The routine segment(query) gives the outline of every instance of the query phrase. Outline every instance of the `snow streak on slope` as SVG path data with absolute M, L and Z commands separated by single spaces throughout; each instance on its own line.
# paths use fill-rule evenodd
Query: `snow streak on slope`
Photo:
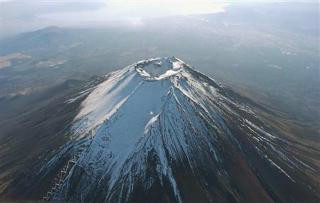
M 228 91 L 209 78 L 195 71 L 191 67 L 175 57 L 147 59 L 110 74 L 105 81 L 98 85 L 87 97 L 82 103 L 81 110 L 74 120 L 73 131 L 73 139 L 62 148 L 41 171 L 48 171 L 67 157 L 77 157 L 76 162 L 63 181 L 61 188 L 52 195 L 51 200 L 75 201 L 118 202 L 139 201 L 143 200 L 181 202 L 188 200 L 188 191 L 193 190 L 196 195 L 203 196 L 205 200 L 242 202 L 255 197 L 247 197 L 242 187 L 243 183 L 233 176 L 236 172 L 231 168 L 231 160 L 239 159 L 246 163 L 240 171 L 246 174 L 259 173 L 260 180 L 264 180 L 276 174 L 284 181 L 290 184 L 295 183 L 295 178 L 293 174 L 287 171 L 288 163 L 299 170 L 301 165 L 298 161 L 288 156 L 286 150 L 289 143 L 267 132 L 248 104 L 239 100 L 238 96 Z M 265 191 L 279 190 L 270 186 L 271 182 L 260 184 L 258 179 L 243 175 L 248 178 L 247 184 L 257 184 L 262 192 L 256 192 L 260 199 L 266 202 L 270 200 Z M 270 172 L 265 171 L 265 167 L 270 167 Z M 191 185 L 185 181 L 192 181 Z M 187 176 L 182 178 L 182 173 Z

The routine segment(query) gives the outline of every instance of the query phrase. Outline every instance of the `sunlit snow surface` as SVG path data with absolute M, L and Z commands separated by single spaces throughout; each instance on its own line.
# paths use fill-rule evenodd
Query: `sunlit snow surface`
M 67 200 L 82 201 L 84 197 L 92 196 L 92 188 L 103 188 L 101 192 L 105 202 L 127 202 L 135 187 L 143 181 L 143 187 L 146 192 L 153 184 L 158 179 L 163 186 L 165 181 L 169 183 L 176 201 L 181 203 L 182 199 L 176 179 L 173 173 L 172 163 L 181 163 L 187 161 L 188 165 L 194 174 L 199 173 L 197 165 L 205 164 L 207 156 L 216 167 L 216 172 L 228 180 L 228 173 L 221 167 L 223 160 L 219 151 L 222 140 L 229 140 L 241 150 L 241 146 L 237 139 L 231 132 L 225 121 L 226 118 L 235 119 L 250 133 L 250 140 L 256 143 L 256 150 L 274 169 L 286 176 L 291 181 L 295 181 L 288 173 L 263 153 L 266 148 L 278 155 L 279 159 L 289 160 L 293 167 L 299 168 L 302 164 L 294 166 L 298 161 L 293 161 L 285 155 L 285 150 L 278 146 L 280 139 L 266 131 L 247 119 L 242 119 L 238 112 L 245 112 L 253 117 L 255 116 L 246 105 L 239 104 L 220 92 L 222 88 L 213 80 L 195 71 L 191 67 L 175 57 L 166 57 L 141 61 L 108 75 L 106 80 L 96 87 L 81 104 L 81 109 L 74 121 L 72 139 L 48 164 L 45 168 L 49 168 L 67 153 L 77 154 L 77 162 L 65 179 L 62 187 L 54 196 L 53 200 Z M 157 171 L 156 177 L 148 175 L 151 166 Z M 150 166 L 150 155 L 156 156 L 156 163 Z M 223 181 L 224 188 L 232 188 L 227 181 Z M 74 185 L 75 179 L 78 184 Z
M 146 144 L 148 137 L 152 135 L 153 128 L 159 121 L 160 115 L 168 103 L 168 100 L 175 95 L 169 96 L 174 91 L 176 80 L 174 77 L 184 77 L 181 72 L 184 68 L 185 64 L 178 59 L 174 58 L 159 58 L 139 62 L 120 71 L 113 73 L 109 79 L 99 85 L 87 98 L 83 103 L 81 110 L 76 118 L 77 122 L 75 126 L 80 134 L 76 139 L 80 139 L 84 136 L 93 137 L 88 152 L 79 161 L 80 165 L 84 164 L 88 167 L 87 163 L 93 161 L 95 168 L 89 169 L 94 171 L 105 170 L 100 172 L 108 174 L 111 173 L 112 178 L 109 182 L 111 194 L 112 187 L 118 180 L 119 173 L 126 161 L 132 154 L 137 152 L 142 144 Z M 175 188 L 176 184 L 167 165 L 165 157 L 160 157 L 161 161 L 161 173 L 169 177 L 173 188 Z M 179 194 L 177 189 L 175 189 L 177 199 L 180 199 Z M 100 155 L 108 155 L 107 158 Z M 165 152 L 159 151 L 160 155 Z M 152 111 L 154 115 L 148 113 Z M 171 109 L 175 111 L 178 109 Z

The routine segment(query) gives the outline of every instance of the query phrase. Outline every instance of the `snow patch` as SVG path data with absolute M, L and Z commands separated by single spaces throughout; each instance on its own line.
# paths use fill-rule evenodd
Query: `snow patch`
M 156 58 L 138 62 L 135 66 L 138 73 L 138 74 L 146 80 L 162 80 L 168 78 L 177 74 L 182 71 L 185 64 L 180 60 L 174 57 L 167 57 L 163 58 Z

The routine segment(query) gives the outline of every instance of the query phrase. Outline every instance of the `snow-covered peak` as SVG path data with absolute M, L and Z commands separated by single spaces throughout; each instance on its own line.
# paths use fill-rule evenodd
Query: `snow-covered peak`
M 199 72 L 175 57 L 167 57 L 144 60 L 109 74 L 103 82 L 93 88 L 81 104 L 80 109 L 72 125 L 71 131 L 73 138 L 61 148 L 43 168 L 44 174 L 54 173 L 56 177 L 45 198 L 50 200 L 80 202 L 84 201 L 97 202 L 147 202 L 216 202 L 275 202 L 265 194 L 270 190 L 274 194 L 291 194 L 281 202 L 290 202 L 292 192 L 283 190 L 287 188 L 299 188 L 295 191 L 303 191 L 296 173 L 309 170 L 314 170 L 312 166 L 300 161 L 287 150 L 292 145 L 287 141 L 277 136 L 252 110 L 264 110 L 249 100 L 219 85 L 215 81 Z M 260 185 L 270 185 L 262 196 L 245 197 L 240 194 L 255 194 L 263 191 Z M 307 191 L 296 202 L 300 202 L 310 193 Z M 284 184 L 291 187 L 277 187 Z M 57 167 L 61 171 L 56 175 Z M 305 180 L 309 180 L 301 176 Z
M 184 62 L 179 59 L 175 57 L 164 57 L 162 58 L 155 58 L 141 61 L 135 64 L 135 69 L 139 74 L 141 76 L 145 79 L 148 80 L 161 80 L 177 74 L 183 70 L 183 69 L 186 65 Z
M 142 106 L 137 113 L 141 113 L 142 109 L 148 106 L 144 104 L 155 100 L 151 107 L 146 109 L 144 113 L 149 116 L 140 124 L 144 127 L 151 118 L 149 114 L 151 112 L 158 114 L 168 93 L 171 88 L 178 88 L 195 101 L 197 97 L 189 94 L 190 89 L 194 89 L 194 86 L 200 88 L 204 93 L 206 91 L 201 83 L 197 82 L 198 79 L 195 78 L 187 82 L 186 78 L 194 78 L 191 68 L 181 60 L 175 57 L 163 57 L 161 58 L 153 58 L 140 61 L 123 69 L 110 73 L 105 81 L 95 87 L 94 89 L 82 103 L 81 108 L 75 119 L 76 123 L 73 127 L 82 133 L 76 133 L 80 139 L 81 138 L 94 129 L 114 116 L 115 113 L 123 109 L 124 106 L 137 98 L 137 103 L 131 108 L 136 109 L 140 104 Z M 150 85 L 148 81 L 154 81 Z M 139 97 L 140 93 L 144 96 Z M 180 77 L 171 77 L 177 75 Z M 213 88 L 211 91 L 215 91 Z

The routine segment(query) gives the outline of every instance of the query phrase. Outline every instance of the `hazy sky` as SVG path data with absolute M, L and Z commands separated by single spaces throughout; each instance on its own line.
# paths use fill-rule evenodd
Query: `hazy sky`
M 146 17 L 155 17 L 171 15 L 182 15 L 206 13 L 223 12 L 225 5 L 242 2 L 280 2 L 276 0 L 0 0 L 0 35 L 3 35 L 37 28 L 50 25 L 68 25 L 83 24 L 91 22 L 106 22 L 116 20 L 134 20 Z M 317 0 L 301 0 L 304 2 L 317 2 Z M 294 0 L 288 2 L 298 2 Z

